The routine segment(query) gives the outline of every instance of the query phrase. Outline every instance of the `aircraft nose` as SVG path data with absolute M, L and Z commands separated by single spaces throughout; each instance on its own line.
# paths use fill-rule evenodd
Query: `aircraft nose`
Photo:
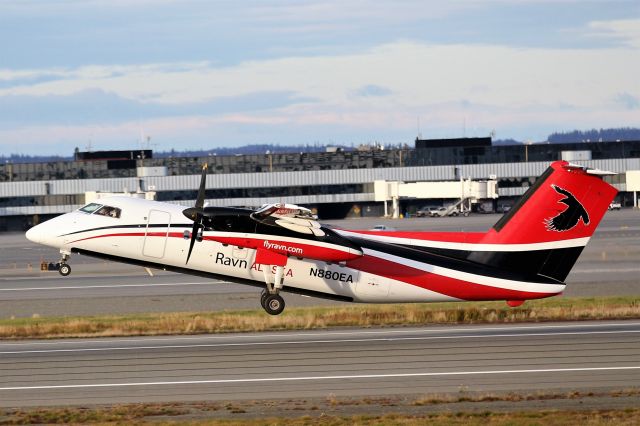
M 37 243 L 41 243 L 42 239 L 42 234 L 41 229 L 37 229 L 42 227 L 39 226 L 41 225 L 36 225 L 28 230 L 25 235 L 27 239 L 33 242 Z

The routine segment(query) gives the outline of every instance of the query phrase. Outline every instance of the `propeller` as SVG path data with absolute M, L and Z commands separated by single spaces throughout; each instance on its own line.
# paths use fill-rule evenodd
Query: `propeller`
M 202 223 L 204 208 L 204 202 L 206 187 L 206 177 L 208 165 L 206 162 L 203 166 L 200 185 L 196 201 L 195 207 L 184 209 L 183 214 L 190 219 L 194 221 L 191 233 L 191 238 L 186 263 L 187 265 L 200 229 L 204 228 Z

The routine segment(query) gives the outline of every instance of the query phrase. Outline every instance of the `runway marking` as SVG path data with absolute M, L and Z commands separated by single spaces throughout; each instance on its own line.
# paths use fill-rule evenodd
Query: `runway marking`
M 601 268 L 596 269 L 573 269 L 570 274 L 581 273 L 599 273 L 605 272 L 610 273 L 614 273 L 623 272 L 621 273 L 630 272 L 640 272 L 640 268 L 607 268 L 609 269 Z
M 207 285 L 223 283 L 227 281 L 215 281 L 213 280 L 209 282 L 176 283 L 161 283 L 139 284 L 108 285 L 81 286 L 83 285 L 75 286 L 49 287 L 14 288 L 6 288 L 4 289 L 0 288 L 0 291 L 28 291 L 51 290 L 67 290 L 72 289 L 76 290 L 89 289 L 112 288 L 137 287 L 173 286 Z
M 217 340 L 234 338 L 239 339 L 262 338 L 270 338 L 322 336 L 381 335 L 390 335 L 431 332 L 435 333 L 480 331 L 500 331 L 507 330 L 512 331 L 536 329 L 594 328 L 605 327 L 640 327 L 640 322 L 624 322 L 620 323 L 574 324 L 542 325 L 506 326 L 450 328 L 448 327 L 414 328 L 398 330 L 367 330 L 345 331 L 328 331 L 272 334 L 264 333 L 252 333 L 228 335 L 177 336 L 161 338 L 150 337 L 136 338 L 129 338 L 105 340 L 95 338 L 88 340 L 75 340 L 34 342 L 0 343 L 0 347 L 48 345 L 89 343 L 106 344 L 126 342 L 130 343 L 156 341 L 162 342 L 200 340 Z
M 62 385 L 24 386 L 6 387 L 0 387 L 0 391 L 39 390 L 64 389 L 116 387 L 149 386 L 216 384 L 251 383 L 270 382 L 304 381 L 325 380 L 362 379 L 374 379 L 416 377 L 456 376 L 479 375 L 508 374 L 547 373 L 578 372 L 611 371 L 638 370 L 640 366 L 619 367 L 596 367 L 574 368 L 544 369 L 502 370 L 462 371 L 382 374 L 323 376 L 281 377 L 240 379 L 223 379 L 176 381 L 125 383 L 109 383 Z
M 54 353 L 89 352 L 120 351 L 142 350 L 165 349 L 177 349 L 200 348 L 255 346 L 291 345 L 314 344 L 341 343 L 355 343 L 385 341 L 407 341 L 430 340 L 459 339 L 498 337 L 530 337 L 553 336 L 607 334 L 640 333 L 640 330 L 619 330 L 615 331 L 562 332 L 556 333 L 533 333 L 511 334 L 471 335 L 443 336 L 405 337 L 395 337 L 359 339 L 313 340 L 297 341 L 255 342 L 201 344 L 185 345 L 143 346 L 100 348 L 84 348 L 62 349 L 10 351 L 1 351 L 0 354 L 8 355 L 13 354 Z

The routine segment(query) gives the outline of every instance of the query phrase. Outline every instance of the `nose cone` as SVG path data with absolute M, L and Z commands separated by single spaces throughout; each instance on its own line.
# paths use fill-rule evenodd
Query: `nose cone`
M 36 225 L 28 230 L 25 235 L 27 239 L 35 243 L 42 243 L 42 230 L 40 225 Z
M 37 225 L 28 230 L 25 235 L 27 239 L 35 243 L 41 244 L 58 248 L 61 246 L 61 239 L 57 236 L 60 232 L 60 224 L 58 218 L 55 218 Z

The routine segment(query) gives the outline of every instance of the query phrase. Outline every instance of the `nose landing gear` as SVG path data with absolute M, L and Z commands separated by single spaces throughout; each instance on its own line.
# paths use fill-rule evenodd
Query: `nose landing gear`
M 61 259 L 59 263 L 59 268 L 58 270 L 61 276 L 68 276 L 71 272 L 71 267 L 66 263 L 70 256 L 70 252 L 62 251 L 61 249 Z
M 64 263 L 60 263 L 58 271 L 59 271 L 60 275 L 64 276 L 68 276 L 71 272 L 71 268 L 68 264 Z

